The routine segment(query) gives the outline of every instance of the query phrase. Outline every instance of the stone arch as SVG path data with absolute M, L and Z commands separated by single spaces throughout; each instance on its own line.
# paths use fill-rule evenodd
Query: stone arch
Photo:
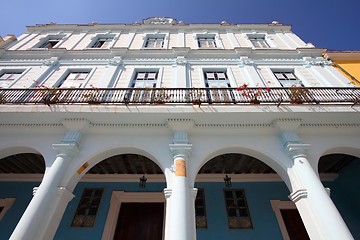
M 328 190 L 332 200 L 336 206 L 347 226 L 353 234 L 354 239 L 358 239 L 360 235 L 357 230 L 360 222 L 359 218 L 360 212 L 360 208 L 358 205 L 358 200 L 360 196 L 357 189 L 360 187 L 360 177 L 358 173 L 360 172 L 360 149 L 348 147 L 339 147 L 327 150 L 319 159 L 317 172 L 318 171 L 320 175 L 326 173 L 335 176 L 329 181 L 324 181 L 323 184 Z
M 44 174 L 46 167 L 46 163 L 44 158 L 42 154 L 37 150 L 33 148 L 24 146 L 14 146 L 16 147 L 11 147 L 0 150 L 0 173 L 5 174 Z
M 207 162 L 208 162 L 214 158 L 221 155 L 228 154 L 241 154 L 249 156 L 256 159 L 265 164 L 271 168 L 278 174 L 288 187 L 291 191 L 291 183 L 287 174 L 286 170 L 286 166 L 282 166 L 284 165 L 279 161 L 276 161 L 274 156 L 272 154 L 268 154 L 260 152 L 254 149 L 239 147 L 232 147 L 230 148 L 222 148 L 214 151 L 206 156 L 201 162 L 196 170 L 197 175 L 199 171 Z
M 144 157 L 156 164 L 161 170 L 164 175 L 165 171 L 162 166 L 160 162 L 150 153 L 138 148 L 126 147 L 118 147 L 120 148 L 115 148 L 104 150 L 95 154 L 89 158 L 86 162 L 77 163 L 72 165 L 71 169 L 69 169 L 67 175 L 63 180 L 68 181 L 64 183 L 69 189 L 73 190 L 82 177 L 87 173 L 95 166 L 101 162 L 106 160 L 115 156 L 130 154 L 139 155 Z M 78 174 L 78 170 L 83 167 L 85 170 Z

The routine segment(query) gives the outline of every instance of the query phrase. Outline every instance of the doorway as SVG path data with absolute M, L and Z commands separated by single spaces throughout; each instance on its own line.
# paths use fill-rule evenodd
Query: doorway
M 102 240 L 115 240 L 120 238 L 115 238 L 120 230 L 118 230 L 118 226 L 122 220 L 120 215 L 135 215 L 137 209 L 133 209 L 136 208 L 141 209 L 141 216 L 144 220 L 148 219 L 145 216 L 144 211 L 147 211 L 146 215 L 152 216 L 157 216 L 158 221 L 161 222 L 161 234 L 159 240 L 163 240 L 164 230 L 165 206 L 165 197 L 163 192 L 135 192 L 113 191 L 112 196 L 110 202 L 110 206 L 103 233 Z M 135 227 L 141 220 L 137 220 L 135 216 L 126 217 L 125 218 L 125 222 L 135 221 Z M 147 238 L 122 238 L 120 239 L 133 239 L 131 240 L 140 239 L 149 239 Z M 153 208 L 157 209 L 155 213 L 150 211 Z M 129 219 L 133 217 L 136 220 Z M 146 205 L 148 204 L 156 204 L 154 205 Z M 155 215 L 158 214 L 159 216 Z
M 284 240 L 311 240 L 307 232 L 300 215 L 297 209 L 295 204 L 291 201 L 271 200 L 271 204 L 274 211 L 280 227 L 281 232 L 283 236 Z
M 164 209 L 164 203 L 123 203 L 121 207 L 114 238 L 114 240 L 162 240 L 163 227 Z

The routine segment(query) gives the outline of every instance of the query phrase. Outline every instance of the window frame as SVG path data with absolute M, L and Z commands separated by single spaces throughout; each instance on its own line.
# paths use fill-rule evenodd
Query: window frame
M 203 229 L 207 229 L 207 222 L 206 205 L 205 196 L 205 192 L 204 188 L 198 188 L 197 193 L 195 200 L 195 216 L 196 228 Z M 199 207 L 203 209 L 203 215 L 198 215 L 197 208 L 199 208 Z M 200 226 L 199 222 L 201 222 L 201 219 L 198 220 L 198 217 L 203 217 L 204 225 L 202 226 Z M 200 200 L 202 205 L 201 206 L 197 205 L 197 202 L 200 202 Z M 199 195 L 200 192 L 202 196 Z
M 111 49 L 115 42 L 116 34 L 97 34 L 96 36 L 92 38 L 92 40 L 88 46 L 87 47 L 87 48 L 92 49 Z M 94 46 L 102 39 L 104 39 L 104 42 L 98 47 Z M 109 42 L 109 44 L 105 44 L 108 42 Z M 108 46 L 103 46 L 106 45 Z
M 295 69 L 293 68 L 289 69 L 271 69 L 271 71 L 276 80 L 279 82 L 282 87 L 290 87 L 299 85 L 299 87 L 302 83 L 301 79 L 295 73 Z M 287 74 L 291 74 L 295 79 L 289 78 Z M 284 78 L 280 78 L 279 75 L 282 75 L 283 77 Z
M 10 87 L 13 85 L 27 72 L 26 69 L 13 69 L 5 68 L 0 70 L 0 78 L 4 75 L 8 73 L 15 74 L 15 72 L 17 76 L 13 79 L 9 80 L 9 79 L 0 80 L 0 82 L 7 82 L 11 83 L 7 86 Z M 0 84 L 0 88 L 2 88 L 1 86 Z
M 70 226 L 73 227 L 90 228 L 94 227 L 101 203 L 104 193 L 105 189 L 103 188 L 84 188 L 83 192 L 81 196 L 76 209 L 72 220 Z M 94 205 L 94 199 L 95 199 L 98 198 L 98 202 L 96 206 L 95 214 L 91 215 L 89 214 L 91 210 L 91 209 Z M 79 225 L 75 225 L 76 217 L 78 216 L 84 216 L 84 220 Z M 91 199 L 87 202 L 83 199 L 88 196 L 85 196 L 85 191 L 89 191 L 87 190 L 92 191 L 90 198 Z M 86 221 L 89 216 L 93 216 L 94 220 L 88 225 L 87 226 Z M 81 210 L 78 210 L 85 205 L 85 213 L 87 214 L 79 214 L 77 213 Z M 100 196 L 94 196 L 96 193 L 96 191 L 101 191 Z M 82 204 L 82 202 L 86 202 Z
M 253 47 L 254 48 L 261 49 L 265 49 L 272 48 L 272 47 L 269 43 L 268 38 L 266 34 L 247 34 L 247 38 L 251 43 Z M 256 46 L 255 42 L 258 43 L 263 43 L 261 44 L 257 44 L 260 46 Z
M 228 69 L 218 68 L 203 68 L 202 71 L 204 86 L 207 88 L 211 88 L 209 85 L 209 81 L 215 83 L 225 83 L 229 89 L 232 85 L 232 81 L 229 77 L 229 74 Z M 214 75 L 215 79 L 208 79 L 207 77 L 207 73 L 214 73 Z M 219 79 L 218 75 L 220 74 L 218 73 L 224 73 L 225 77 L 225 79 Z
M 213 33 L 207 33 L 203 34 L 196 34 L 196 38 L 197 46 L 198 49 L 217 49 L 222 48 L 222 46 L 218 40 L 219 38 L 217 34 Z M 200 39 L 203 39 L 207 46 L 203 46 L 201 43 Z M 213 41 L 213 45 L 215 46 L 209 46 L 209 40 Z
M 252 223 L 250 211 L 246 196 L 245 189 L 239 188 L 237 189 L 223 189 L 224 195 L 224 201 L 226 213 L 228 221 L 228 227 L 231 229 L 253 229 L 253 223 Z M 231 226 L 231 219 L 229 218 L 240 218 L 242 217 L 247 218 L 248 224 L 251 224 L 248 226 Z M 231 200 L 232 200 L 234 205 L 235 213 L 236 216 L 230 216 L 229 214 L 229 210 L 228 201 L 226 201 L 231 199 L 226 197 L 226 192 L 231 192 L 232 196 Z M 241 216 L 240 211 L 240 209 L 244 210 L 247 212 L 247 216 Z M 244 206 L 237 206 L 239 205 L 238 200 L 239 202 L 239 199 L 244 201 Z M 236 196 L 237 192 L 241 192 L 242 198 L 242 199 L 239 198 L 241 197 Z
M 147 88 L 146 86 L 144 87 L 136 87 L 136 82 L 139 81 L 153 81 L 155 85 L 156 86 L 150 87 L 153 88 L 158 88 L 161 84 L 162 82 L 161 77 L 163 72 L 163 68 L 161 67 L 157 68 L 136 68 L 134 69 L 130 79 L 129 80 L 129 85 L 128 83 L 129 88 Z M 137 79 L 136 77 L 138 73 L 142 73 L 140 72 L 152 73 L 156 73 L 156 79 L 148 80 L 150 79 Z
M 68 76 L 73 73 L 77 73 L 83 72 L 83 73 L 87 72 L 88 73 L 81 86 L 75 88 L 83 88 L 86 86 L 90 79 L 96 69 L 97 68 L 69 68 L 71 69 L 67 69 L 62 75 L 53 85 L 54 88 L 62 88 L 62 87 L 66 81 Z
M 144 37 L 144 42 L 142 48 L 145 49 L 166 49 L 167 47 L 167 38 L 168 38 L 166 34 L 164 33 L 160 33 L 162 34 L 147 34 L 145 38 Z M 151 47 L 148 46 L 149 40 L 150 39 L 160 39 L 162 40 L 161 44 L 162 43 L 160 47 L 157 46 Z
M 63 40 L 64 40 L 65 35 L 49 35 L 44 38 L 43 38 L 39 40 L 41 41 L 32 48 L 45 49 L 49 49 L 58 48 L 62 41 Z M 58 41 L 53 45 L 50 46 L 52 47 L 47 47 L 47 45 L 49 45 L 51 41 Z
M 6 213 L 11 207 L 12 206 L 16 199 L 14 198 L 4 198 L 0 199 L 0 207 L 4 208 L 0 211 L 0 221 L 1 221 L 3 217 L 4 217 Z

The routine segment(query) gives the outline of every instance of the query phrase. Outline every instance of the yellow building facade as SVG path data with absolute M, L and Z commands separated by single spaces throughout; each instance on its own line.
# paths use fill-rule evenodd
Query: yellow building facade
M 351 81 L 351 82 L 357 86 L 360 86 L 360 50 L 355 50 L 357 51 L 327 51 L 325 55 L 326 58 L 330 60 L 334 63 L 334 67 L 336 68 Z

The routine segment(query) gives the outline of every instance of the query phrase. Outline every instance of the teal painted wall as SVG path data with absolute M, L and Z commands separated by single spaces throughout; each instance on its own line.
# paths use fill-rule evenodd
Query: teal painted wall
M 204 188 L 208 222 L 208 229 L 197 229 L 197 240 L 226 239 L 268 239 L 268 236 L 272 236 L 272 239 L 282 239 L 279 227 L 275 216 L 271 207 L 270 200 L 277 199 L 286 200 L 289 193 L 284 183 L 280 182 L 278 183 L 233 183 L 232 188 L 244 188 L 247 198 L 253 225 L 253 229 L 234 229 L 230 230 L 227 225 L 227 220 L 223 195 L 224 183 L 198 183 L 195 187 Z M 54 239 L 72 239 L 76 240 L 87 239 L 101 239 L 102 234 L 109 208 L 112 191 L 116 190 L 129 191 L 137 191 L 162 192 L 165 187 L 165 183 L 147 183 L 146 188 L 142 189 L 138 188 L 138 183 L 79 183 L 74 192 L 76 197 L 70 202 Z M 101 204 L 94 228 L 78 228 L 70 227 L 72 219 L 79 201 L 79 197 L 85 187 L 105 188 Z
M 197 229 L 197 240 L 213 240 L 224 239 L 228 240 L 237 239 L 245 240 L 250 239 L 282 239 L 281 233 L 274 213 L 271 206 L 270 200 L 288 200 L 289 191 L 283 182 L 279 182 L 277 183 L 233 183 L 231 189 L 244 188 L 253 226 L 253 229 L 229 229 L 228 225 L 223 192 L 224 187 L 224 183 L 197 183 L 195 187 L 204 188 L 205 194 L 205 200 L 207 212 L 208 225 L 208 229 Z
M 284 183 L 280 182 L 270 183 L 261 182 L 257 183 L 233 183 L 232 188 L 243 188 L 245 191 L 253 225 L 253 229 L 228 229 L 227 220 L 223 195 L 224 183 L 197 183 L 195 187 L 204 188 L 205 194 L 205 201 L 207 213 L 208 229 L 197 229 L 197 240 L 203 240 L 222 239 L 227 240 L 240 239 L 244 240 L 251 239 L 282 239 L 279 227 L 275 216 L 271 207 L 270 200 L 288 200 L 289 192 Z M 79 183 L 74 191 L 76 197 L 69 203 L 54 239 L 61 240 L 101 239 L 102 234 L 109 208 L 109 205 L 112 192 L 118 190 L 132 192 L 144 191 L 151 192 L 162 192 L 165 187 L 165 183 L 148 183 L 145 189 L 138 188 L 138 183 Z M 360 196 L 360 177 L 358 173 L 360 172 L 360 161 L 354 161 L 344 169 L 340 173 L 339 177 L 333 182 L 325 182 L 323 186 L 331 188 L 331 197 L 339 210 L 355 239 L 360 239 L 360 206 L 359 202 Z M 28 183 L 6 182 L 0 182 L 0 198 L 16 198 L 15 202 L 0 222 L 0 239 L 8 239 L 32 197 L 32 189 L 40 184 L 35 182 Z M 104 188 L 104 192 L 97 218 L 93 228 L 75 228 L 70 226 L 73 217 L 81 195 L 85 187 L 98 188 Z
M 350 164 L 340 171 L 339 176 L 335 181 L 331 182 L 325 182 L 323 186 L 331 188 L 331 197 L 334 203 L 338 209 L 348 227 L 353 235 L 354 239 L 360 239 L 360 190 L 360 160 L 358 160 L 350 163 Z
M 40 183 L 28 183 L 6 182 L 0 182 L 0 198 L 17 198 L 13 204 L 10 209 L 6 212 L 5 216 L 1 219 L 0 224 L 0 239 L 3 240 L 8 239 L 15 228 L 30 201 L 31 201 L 32 197 L 33 188 L 38 187 Z

